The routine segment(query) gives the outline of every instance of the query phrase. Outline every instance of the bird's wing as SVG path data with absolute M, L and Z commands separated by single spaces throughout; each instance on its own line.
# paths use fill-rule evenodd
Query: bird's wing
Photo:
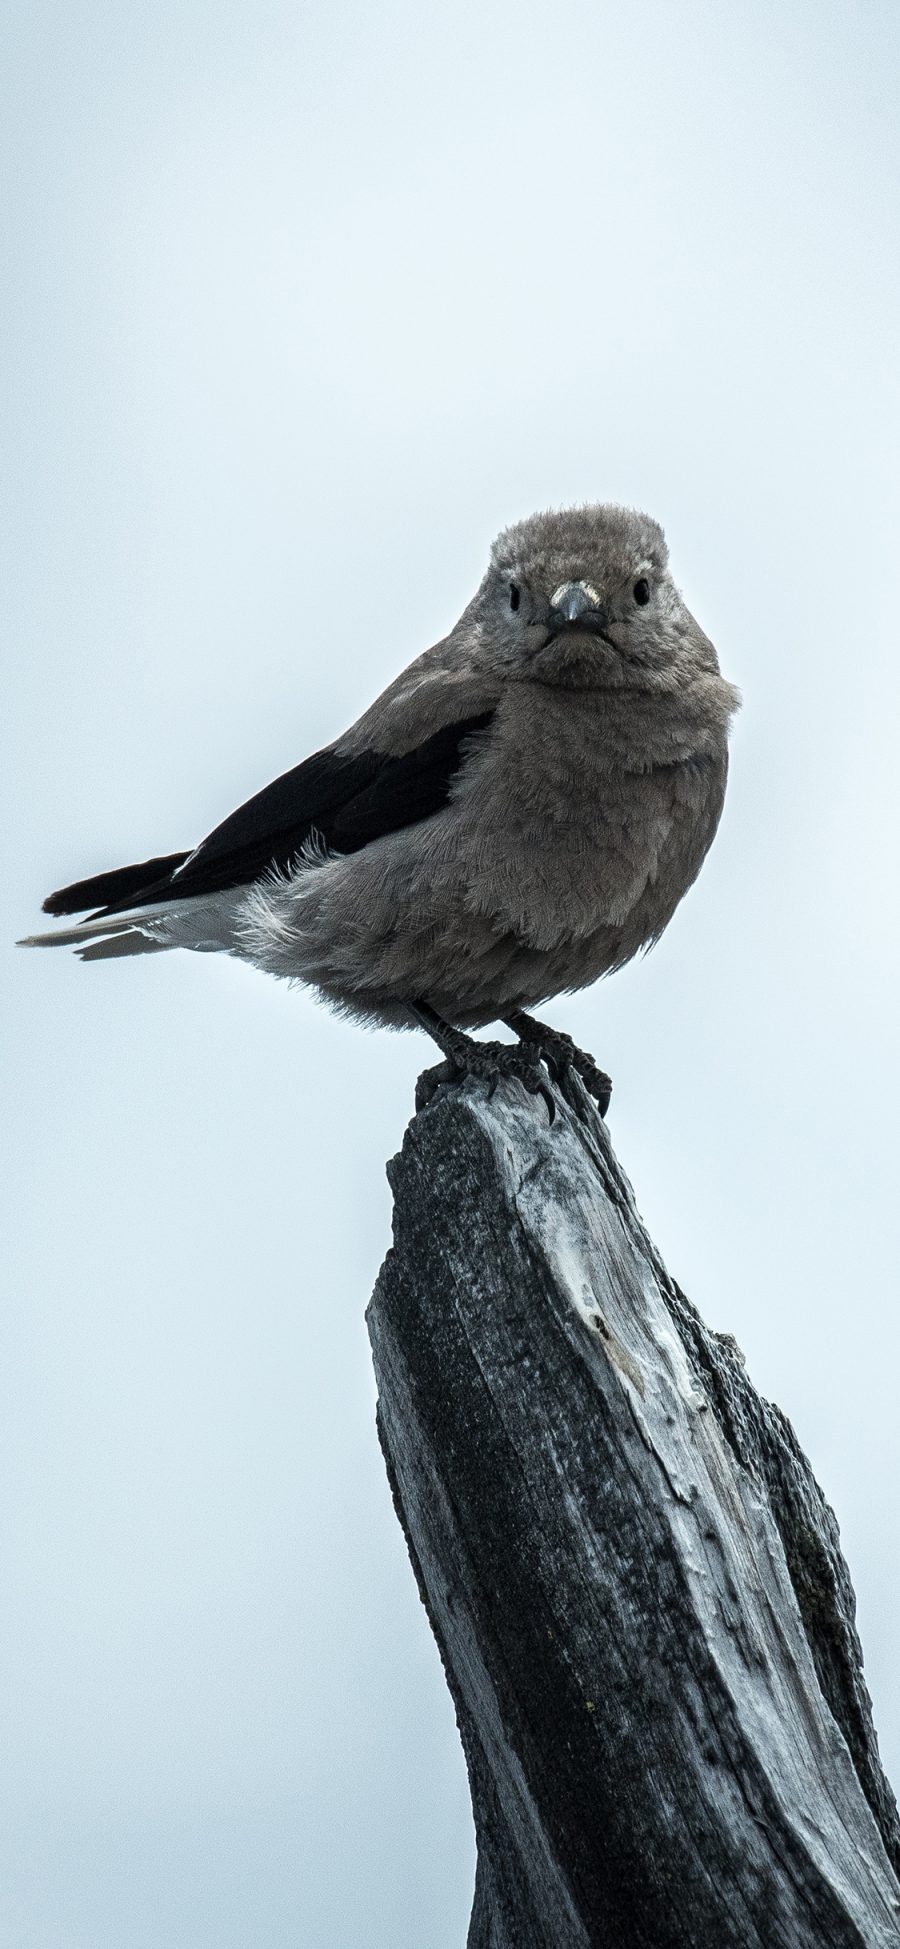
M 135 887 L 132 869 L 121 869 L 122 882 L 129 873 L 129 893 L 111 900 L 94 918 L 213 893 L 247 884 L 268 871 L 289 869 L 310 842 L 340 854 L 354 853 L 380 837 L 428 818 L 446 804 L 470 740 L 487 731 L 494 712 L 489 708 L 444 726 L 401 755 L 388 755 L 371 748 L 342 753 L 332 745 L 280 777 L 231 814 L 190 855 L 180 857 L 173 871 Z M 52 896 L 47 911 L 76 912 L 77 885 Z

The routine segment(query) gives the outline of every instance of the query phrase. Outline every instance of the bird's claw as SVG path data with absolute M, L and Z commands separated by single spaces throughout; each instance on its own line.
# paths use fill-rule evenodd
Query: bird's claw
M 442 1085 L 459 1081 L 462 1073 L 457 1065 L 447 1059 L 423 1071 L 418 1077 L 415 1088 L 415 1109 L 417 1114 L 427 1108 Z
M 588 1054 L 576 1048 L 570 1067 L 575 1071 L 589 1094 L 597 1104 L 601 1117 L 605 1119 L 609 1108 L 612 1092 L 612 1082 L 607 1073 L 602 1071 Z
M 528 1038 L 522 1046 L 535 1048 L 543 1059 L 552 1079 L 573 1109 L 580 1110 L 576 1095 L 574 1099 L 568 1087 L 573 1073 L 577 1075 L 587 1092 L 597 1104 L 601 1117 L 606 1117 L 612 1095 L 612 1083 L 610 1077 L 598 1067 L 591 1055 L 578 1047 L 567 1033 L 548 1028 L 540 1037 Z
M 492 1098 L 502 1077 L 512 1077 L 520 1082 L 529 1094 L 541 1096 L 547 1108 L 550 1123 L 554 1121 L 556 1113 L 552 1093 L 543 1076 L 541 1066 L 541 1052 L 536 1044 L 474 1043 L 459 1061 L 449 1058 L 423 1073 L 416 1084 L 415 1103 L 417 1112 L 426 1108 L 442 1085 L 461 1082 L 466 1075 L 476 1076 L 488 1083 L 488 1099 Z
M 520 1081 L 529 1094 L 540 1096 L 547 1107 L 549 1122 L 554 1123 L 556 1112 L 553 1097 L 542 1072 L 540 1051 L 523 1044 L 513 1045 L 498 1043 L 479 1043 L 476 1060 L 467 1066 L 469 1073 L 483 1076 L 488 1082 L 488 1099 L 493 1097 L 501 1077 L 513 1077 Z

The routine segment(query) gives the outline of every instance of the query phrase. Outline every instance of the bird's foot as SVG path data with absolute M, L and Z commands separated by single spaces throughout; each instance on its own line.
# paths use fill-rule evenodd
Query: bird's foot
M 569 1087 L 572 1074 L 577 1075 L 587 1091 L 597 1104 L 602 1118 L 606 1117 L 612 1093 L 612 1082 L 608 1075 L 599 1068 L 590 1054 L 580 1049 L 568 1034 L 553 1029 L 523 1011 L 517 1011 L 505 1019 L 506 1023 L 520 1038 L 520 1048 L 536 1048 L 545 1062 L 552 1079 L 573 1108 L 578 1109 L 578 1103 Z
M 448 1025 L 423 1007 L 416 1011 L 425 1027 L 445 1053 L 446 1060 L 425 1072 L 418 1080 L 415 1099 L 417 1112 L 426 1107 L 442 1084 L 458 1083 L 466 1076 L 474 1076 L 487 1081 L 489 1098 L 493 1094 L 501 1077 L 512 1077 L 519 1081 L 529 1094 L 540 1095 L 546 1103 L 551 1123 L 555 1115 L 554 1099 L 541 1070 L 541 1051 L 535 1043 L 514 1045 L 498 1042 L 481 1042 Z

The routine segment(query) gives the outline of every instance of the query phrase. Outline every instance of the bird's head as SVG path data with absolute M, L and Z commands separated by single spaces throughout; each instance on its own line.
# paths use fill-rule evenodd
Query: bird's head
M 569 688 L 672 688 L 694 672 L 719 670 L 714 648 L 688 611 L 668 571 L 668 549 L 660 526 L 646 515 L 610 504 L 541 513 L 504 530 L 493 546 L 491 564 L 473 605 L 482 653 L 501 663 L 507 675 Z

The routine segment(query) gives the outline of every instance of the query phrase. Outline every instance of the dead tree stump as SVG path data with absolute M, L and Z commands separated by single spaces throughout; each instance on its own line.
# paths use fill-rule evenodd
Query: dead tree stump
M 643 1226 L 603 1125 L 586 1099 L 577 1114 L 559 1096 L 552 1126 L 544 1103 L 507 1081 L 489 1101 L 481 1083 L 442 1090 L 413 1121 L 389 1173 L 395 1196 L 394 1239 L 367 1313 L 379 1392 L 379 1429 L 399 1517 L 456 1707 L 470 1778 L 479 1857 L 468 1949 L 899 1949 L 900 1941 L 900 1830 L 894 1798 L 881 1768 L 838 1528 L 784 1415 L 755 1394 L 733 1340 L 711 1333 L 669 1276 Z

